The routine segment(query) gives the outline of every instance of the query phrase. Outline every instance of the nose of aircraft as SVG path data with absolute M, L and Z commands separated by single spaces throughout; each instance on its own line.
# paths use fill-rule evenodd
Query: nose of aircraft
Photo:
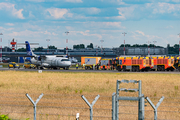
M 71 62 L 69 61 L 68 61 L 65 63 L 69 66 L 71 66 Z

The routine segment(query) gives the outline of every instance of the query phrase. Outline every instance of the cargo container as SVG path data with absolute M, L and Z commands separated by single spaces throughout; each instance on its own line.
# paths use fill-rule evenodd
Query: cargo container
M 96 68 L 94 69 L 99 69 L 101 57 L 81 57 L 81 65 L 85 64 L 85 70 L 89 69 L 93 69 L 93 65 L 96 65 L 94 67 Z

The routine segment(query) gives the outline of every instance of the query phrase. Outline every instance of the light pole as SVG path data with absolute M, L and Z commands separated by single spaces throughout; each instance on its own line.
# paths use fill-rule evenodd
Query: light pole
M 102 52 L 102 44 L 104 41 L 105 40 L 100 40 L 101 44 L 101 54 Z
M 96 45 L 96 58 L 98 55 L 98 45 Z
M 66 56 L 68 56 L 68 47 L 66 45 Z M 65 32 L 68 37 L 68 33 L 70 32 L 67 31 Z M 66 43 L 68 43 L 68 39 L 66 39 Z
M 49 52 L 48 47 L 49 49 L 48 41 L 49 43 L 50 39 L 46 39 L 47 43 L 47 52 Z
M 148 46 L 148 56 L 150 56 L 150 49 L 149 44 L 152 42 L 148 41 L 147 40 Z
M 2 44 L 0 47 L 0 56 L 1 62 L 0 63 L 2 63 Z M 0 42 L 2 42 L 2 38 L 0 38 Z M 0 35 L 3 35 L 1 32 Z
M 179 41 L 179 57 L 180 55 L 180 40 Z M 177 35 L 179 35 L 179 39 L 180 37 L 180 33 Z
M 124 40 L 124 57 L 125 55 L 125 39 Z M 125 37 L 125 34 L 128 34 L 124 32 L 125 33 L 121 33 L 124 34 L 124 37 Z
M 8 40 L 8 50 L 10 47 L 10 40 Z M 8 51 L 9 53 L 9 50 Z
M 157 41 L 153 41 L 154 43 L 154 56 L 155 54 L 155 43 L 157 43 Z

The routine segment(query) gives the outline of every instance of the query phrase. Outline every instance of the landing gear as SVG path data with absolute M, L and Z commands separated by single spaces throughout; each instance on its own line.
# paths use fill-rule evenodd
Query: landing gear
M 41 70 L 45 68 L 41 67 L 40 67 Z
M 62 69 L 66 70 L 69 70 L 69 67 L 65 67 Z

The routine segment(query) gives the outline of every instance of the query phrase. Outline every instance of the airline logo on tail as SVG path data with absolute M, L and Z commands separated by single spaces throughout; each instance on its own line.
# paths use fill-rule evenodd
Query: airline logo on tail
M 28 41 L 25 41 L 26 47 L 27 55 L 32 56 L 33 55 L 31 50 L 30 45 Z

